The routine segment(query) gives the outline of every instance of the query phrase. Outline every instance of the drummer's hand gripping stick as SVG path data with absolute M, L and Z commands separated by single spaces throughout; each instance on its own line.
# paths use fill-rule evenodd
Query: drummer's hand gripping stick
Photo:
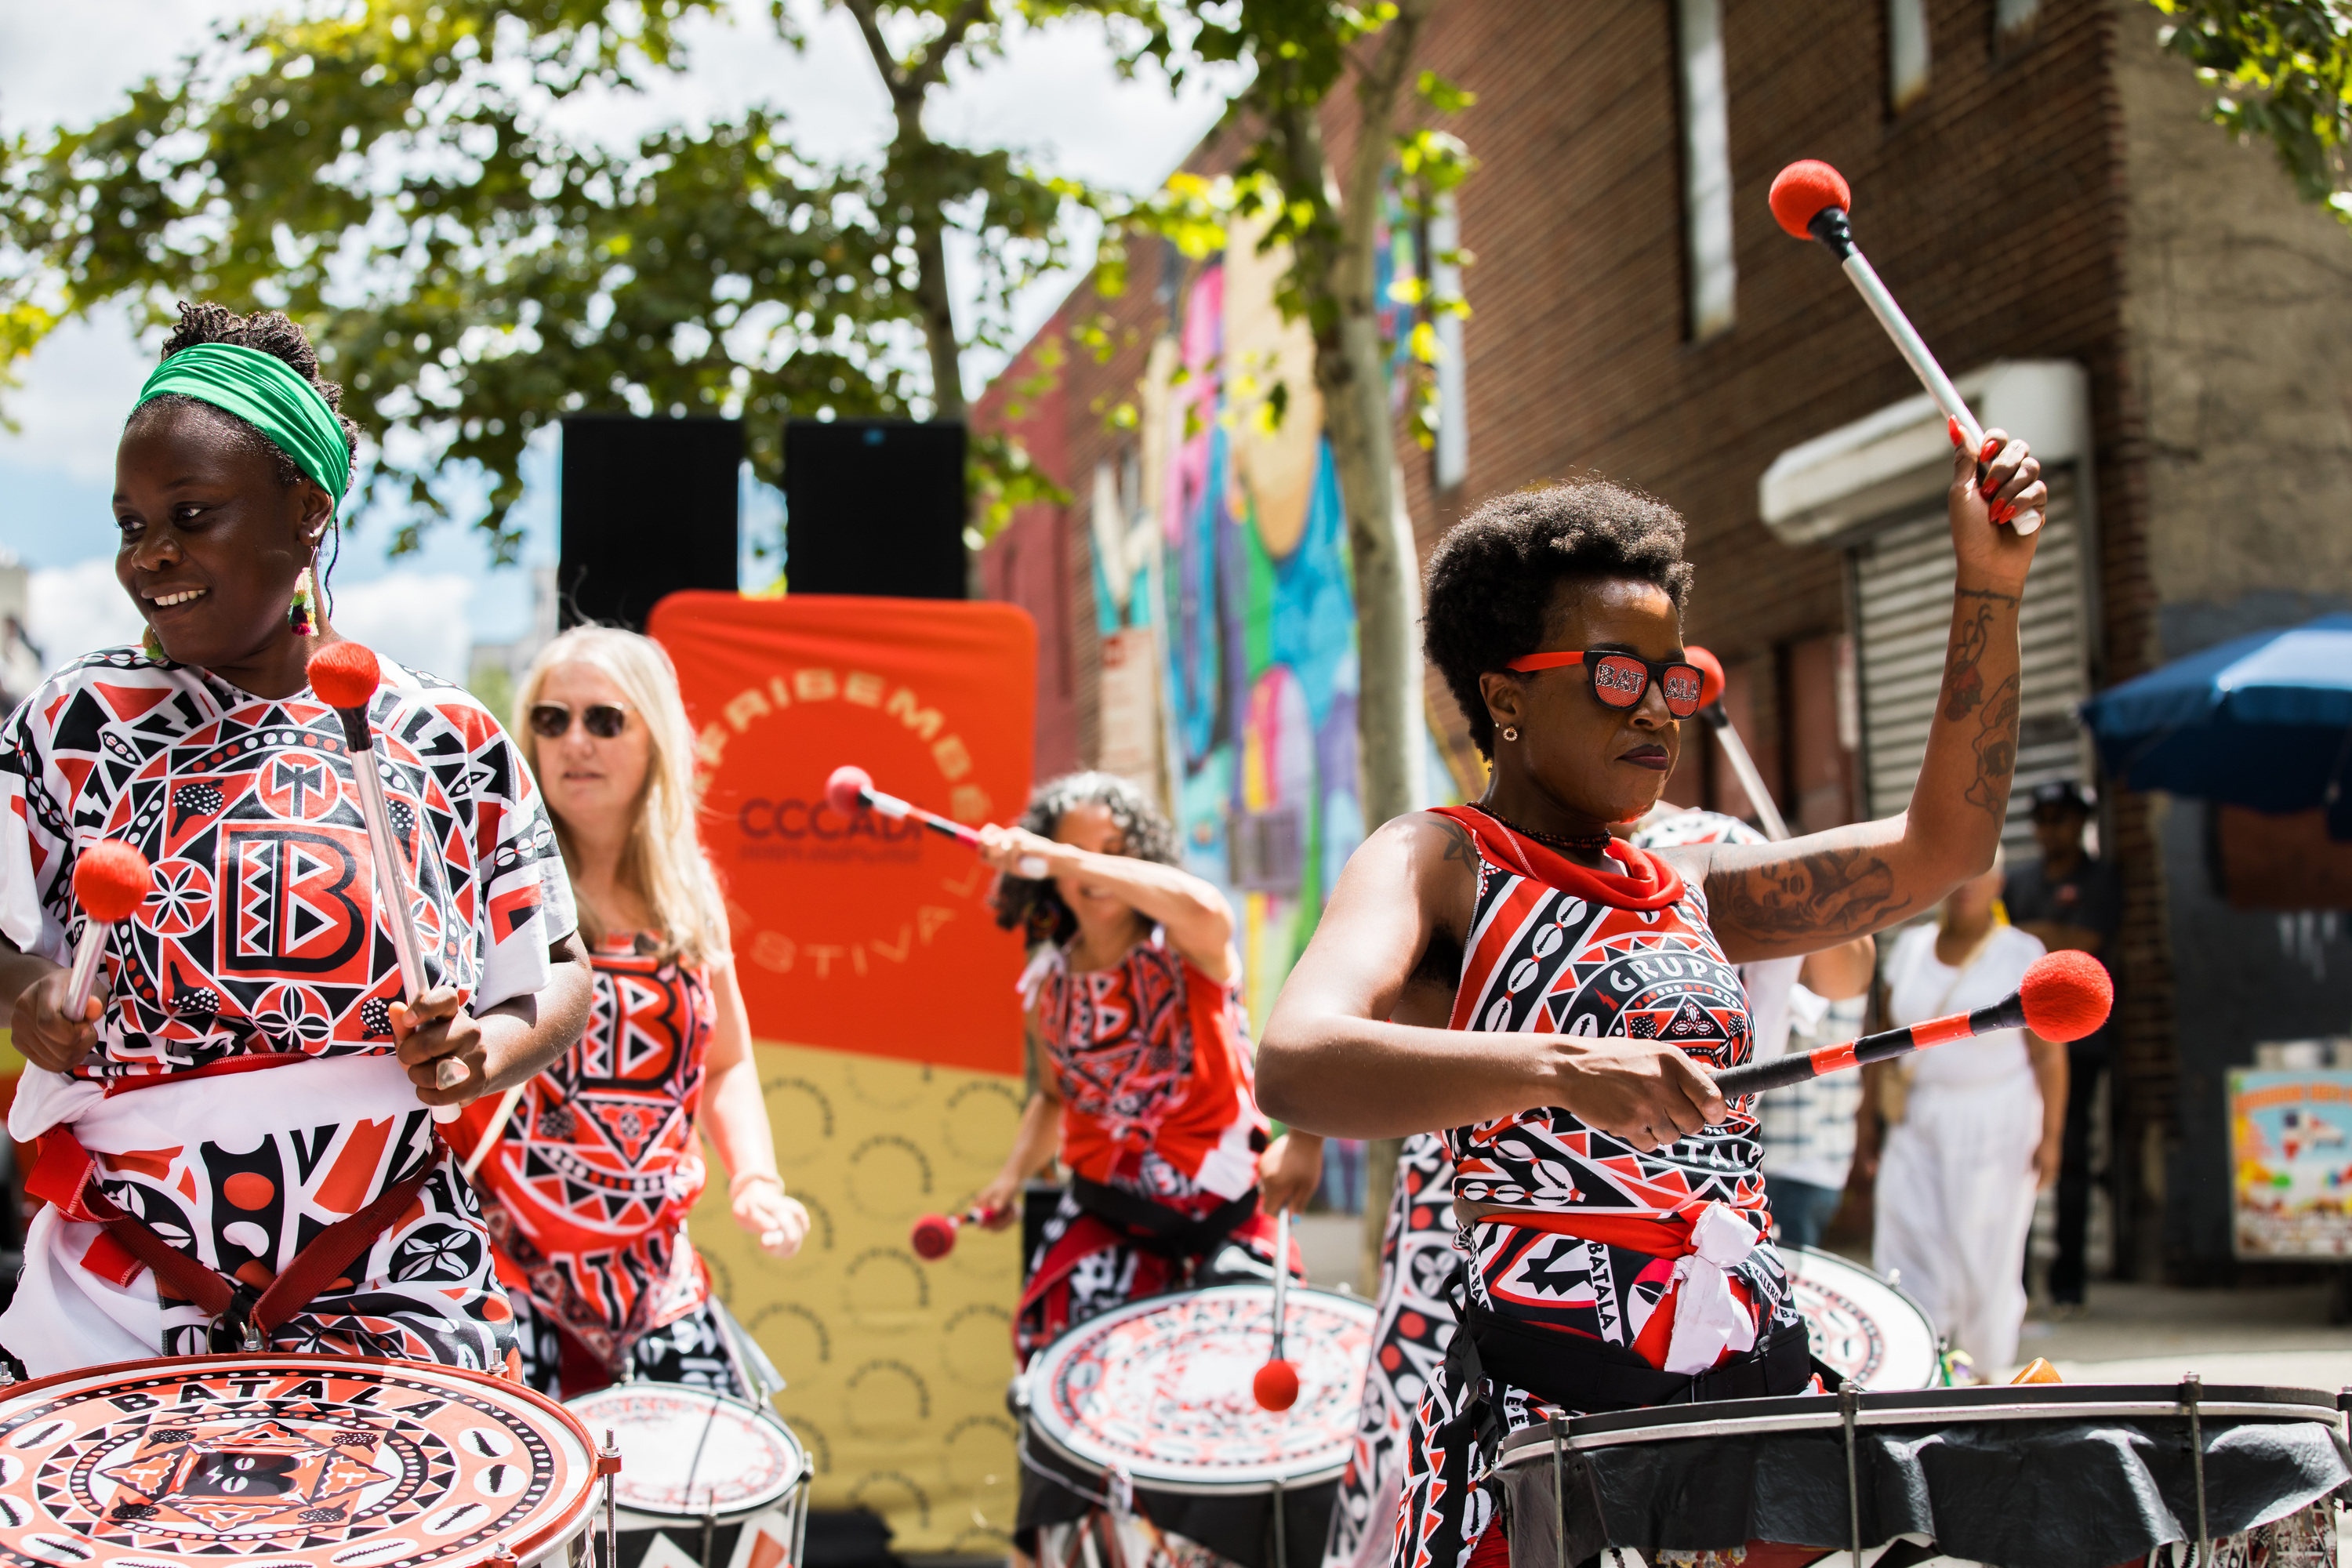
M 835 812 L 846 818 L 864 807 L 886 817 L 912 820 L 923 826 L 974 849 L 982 848 L 982 836 L 977 830 L 875 789 L 867 772 L 853 764 L 845 764 L 835 770 L 826 782 L 826 802 Z M 1048 873 L 1045 859 L 1030 855 L 1020 859 L 1015 869 L 1019 876 L 1033 879 L 1043 879 Z
M 912 1229 L 911 1246 L 919 1257 L 928 1261 L 935 1261 L 947 1256 L 954 1247 L 959 1231 L 965 1224 L 986 1226 L 1005 1213 L 1003 1209 L 973 1206 L 957 1215 L 926 1215 L 918 1219 Z
M 89 1003 L 96 992 L 99 970 L 111 926 L 131 917 L 148 895 L 152 879 L 150 863 L 137 848 L 118 840 L 101 840 L 80 851 L 72 876 L 73 897 L 86 919 L 69 971 L 66 1016 L 74 1024 L 85 1023 Z
M 1957 442 L 1977 455 L 1981 481 L 1984 465 L 1994 456 L 1980 426 L 1927 346 L 1853 238 L 1849 219 L 1853 195 L 1847 182 L 1833 167 L 1816 160 L 1801 160 L 1783 168 L 1771 185 L 1768 201 L 1778 222 L 1792 237 L 1819 239 L 1838 259 L 1843 271 L 1951 426 Z M 2010 521 L 2021 538 L 2036 532 L 2044 520 L 2039 510 L 2004 517 L 1996 507 L 1994 521 Z
M 1258 1405 L 1271 1412 L 1287 1411 L 1296 1402 L 1301 1383 L 1296 1363 L 1285 1358 L 1286 1326 L 1286 1289 L 1288 1275 L 1290 1214 L 1286 1207 L 1278 1212 L 1275 1251 L 1272 1346 L 1270 1359 L 1254 1373 L 1253 1393 Z
M 310 658 L 307 672 L 313 692 L 336 711 L 342 724 L 372 855 L 378 904 L 392 935 L 405 999 L 413 1007 L 427 988 L 421 945 L 383 785 L 368 709 L 382 681 L 378 657 L 365 646 L 346 640 L 329 645 Z M 436 1086 L 447 1089 L 463 1083 L 469 1073 L 462 1062 L 445 1057 L 436 1067 Z M 451 1122 L 463 1112 L 458 1105 L 436 1105 L 430 1108 L 435 1121 Z
M 1767 837 L 1775 841 L 1786 840 L 1790 832 L 1722 700 L 1728 681 L 1722 664 L 1708 649 L 1686 646 L 1684 658 L 1702 673 L 1701 706 L 1697 714 L 1717 738 Z
M 2026 971 L 2018 991 L 1999 1004 L 1793 1055 L 1738 1066 L 1713 1075 L 1716 1089 L 1726 1100 L 1803 1082 L 1833 1072 L 1892 1058 L 1936 1045 L 2006 1029 L 2026 1028 L 2047 1040 L 2064 1044 L 2089 1036 L 2105 1022 L 2115 999 L 2112 979 L 2096 959 L 2083 952 L 2063 949 L 2039 959 Z

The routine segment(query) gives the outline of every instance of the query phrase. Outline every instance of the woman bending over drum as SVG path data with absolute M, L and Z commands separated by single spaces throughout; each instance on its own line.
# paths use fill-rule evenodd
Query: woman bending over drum
M 394 947 L 378 918 L 367 835 L 339 718 L 308 689 L 306 659 L 334 635 L 322 613 L 318 558 L 351 477 L 354 437 L 301 329 L 276 313 L 242 319 L 209 304 L 185 307 L 120 440 L 114 505 L 118 576 L 148 625 L 144 646 L 91 653 L 47 681 L 8 719 L 0 754 L 0 992 L 27 1068 L 9 1114 L 13 1137 L 43 1143 L 28 1188 L 45 1198 L 0 1339 L 36 1375 L 134 1358 L 267 1345 L 511 1370 L 516 1338 L 478 1209 L 426 1111 L 522 1082 L 580 1035 L 590 991 L 563 870 L 534 788 L 496 720 L 462 689 L 385 662 L 371 713 L 393 823 L 415 839 L 414 891 L 430 990 L 405 1006 Z M 68 1018 L 66 961 L 84 924 L 70 891 L 79 858 L 103 839 L 131 845 L 154 865 L 150 897 L 109 936 L 102 1003 Z
M 1003 874 L 996 897 L 1000 923 L 1024 931 L 1036 951 L 1022 980 L 1037 1083 L 1003 1169 L 976 1200 L 1000 1227 L 1014 1223 L 1024 1181 L 1060 1159 L 1073 1178 L 1032 1267 L 1013 1332 L 1021 1362 L 1073 1324 L 1129 1300 L 1230 1271 L 1264 1279 L 1272 1262 L 1273 1213 L 1304 1204 L 1319 1182 L 1322 1139 L 1299 1133 L 1274 1140 L 1255 1099 L 1232 912 L 1214 887 L 1175 868 L 1171 828 L 1139 789 L 1114 775 L 1090 772 L 1053 780 L 1035 790 L 1020 826 L 984 828 L 982 856 Z M 1044 879 L 1017 876 L 1023 859 L 1044 860 Z
M 694 1384 L 749 1397 L 703 1264 L 688 1243 L 684 1220 L 706 1184 L 697 1121 L 727 1167 L 732 1217 L 777 1258 L 799 1248 L 810 1220 L 780 1179 L 720 893 L 696 832 L 692 737 L 671 662 L 656 643 L 625 630 L 579 627 L 549 643 L 526 672 L 518 701 L 524 754 L 543 792 L 572 882 L 593 971 L 594 1009 L 584 1038 L 521 1089 L 502 1126 L 487 1101 L 469 1111 L 464 1144 L 496 1139 L 475 1174 L 516 1311 L 526 1382 L 570 1396 L 631 1377 Z
M 2034 542 L 1994 523 L 1988 505 L 2043 505 L 2038 465 L 2021 442 L 2005 441 L 1980 489 L 1970 454 L 1957 455 L 1948 507 L 1958 574 L 1945 681 L 1908 814 L 1769 845 L 1705 844 L 1650 852 L 1611 839 L 1609 825 L 1640 817 L 1657 802 L 1699 698 L 1699 673 L 1683 661 L 1681 611 L 1691 580 L 1681 518 L 1662 503 L 1601 481 L 1556 486 L 1492 500 L 1441 540 L 1430 567 L 1426 641 L 1495 771 L 1478 805 L 1400 817 L 1376 831 L 1353 857 L 1269 1021 L 1259 1060 L 1267 1109 L 1331 1136 L 1391 1137 L 1442 1126 L 1457 1170 L 1453 1196 L 1471 1247 L 1463 1322 L 1416 1415 L 1396 1542 L 1399 1568 L 1447 1568 L 1504 1551 L 1490 1499 L 1474 1486 L 1497 1437 L 1549 1414 L 1802 1390 L 1810 1376 L 1804 1331 L 1788 1304 L 1785 1275 L 1760 1232 L 1767 1216 L 1753 1111 L 1724 1104 L 1706 1072 L 1747 1058 L 1750 1021 L 1734 964 L 1840 944 L 1931 905 L 1995 854 L 2014 759 L 2019 666 L 2017 609 Z

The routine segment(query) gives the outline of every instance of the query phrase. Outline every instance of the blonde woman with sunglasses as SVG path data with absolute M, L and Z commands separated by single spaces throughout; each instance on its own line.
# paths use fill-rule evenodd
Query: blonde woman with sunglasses
M 725 1165 L 733 1218 L 780 1259 L 796 1252 L 809 1226 L 805 1208 L 784 1193 L 752 1057 L 746 1010 L 730 952 L 725 906 L 696 832 L 690 732 L 672 665 L 656 643 L 625 630 L 588 627 L 563 633 L 537 656 L 521 684 L 515 732 L 546 803 L 576 892 L 581 929 L 593 968 L 594 1003 L 585 1037 L 520 1093 L 502 1128 L 487 1103 L 468 1114 L 470 1142 L 494 1137 L 474 1176 L 514 1304 L 526 1382 L 566 1397 L 631 1376 L 748 1394 L 704 1268 L 686 1237 L 685 1216 L 706 1184 L 697 1123 Z

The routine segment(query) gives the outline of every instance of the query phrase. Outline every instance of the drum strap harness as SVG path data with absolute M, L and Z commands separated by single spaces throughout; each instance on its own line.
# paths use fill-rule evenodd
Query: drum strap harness
M 1128 1232 L 1136 1243 L 1178 1261 L 1206 1257 L 1225 1240 L 1232 1231 L 1258 1210 L 1259 1195 L 1255 1187 L 1195 1219 L 1149 1199 L 1073 1173 L 1070 1185 L 1071 1197 L 1078 1208 Z
M 35 1167 L 24 1184 L 26 1194 L 55 1205 L 68 1220 L 99 1224 L 103 1233 L 80 1260 L 83 1268 L 126 1288 L 142 1268 L 153 1271 L 159 1282 L 214 1318 L 213 1342 L 215 1351 L 266 1349 L 269 1334 L 306 1309 L 316 1296 L 334 1283 L 415 1200 L 446 1151 L 435 1130 L 435 1153 L 415 1174 L 394 1184 L 358 1211 L 320 1231 L 284 1270 L 261 1288 L 221 1275 L 173 1247 L 141 1219 L 126 1212 L 104 1194 L 99 1184 L 96 1163 L 66 1126 L 57 1126 L 41 1134 Z

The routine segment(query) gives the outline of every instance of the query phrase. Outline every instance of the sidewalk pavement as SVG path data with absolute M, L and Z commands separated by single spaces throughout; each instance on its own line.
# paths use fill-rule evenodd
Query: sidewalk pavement
M 2187 1372 L 2197 1372 L 2205 1383 L 2304 1387 L 2335 1391 L 2352 1385 L 2352 1326 L 2329 1325 L 2326 1286 L 2194 1289 L 2132 1283 L 2092 1282 L 2087 1312 L 2063 1323 L 2048 1321 L 2046 1307 L 2036 1304 L 2017 1352 L 2021 1358 L 2047 1357 L 2068 1382 L 2177 1383 Z

